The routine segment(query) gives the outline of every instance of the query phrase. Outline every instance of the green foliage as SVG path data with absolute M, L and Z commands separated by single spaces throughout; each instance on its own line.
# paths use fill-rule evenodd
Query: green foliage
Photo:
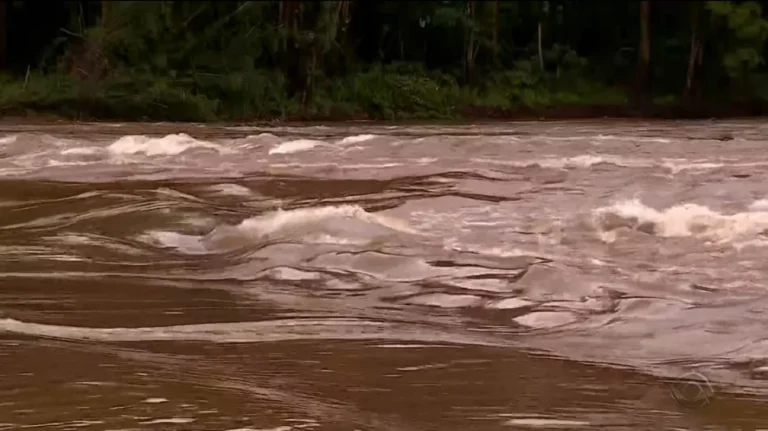
M 0 77 L 0 110 L 6 111 L 26 109 L 37 110 L 56 110 L 60 107 L 66 106 L 73 110 L 67 113 L 76 113 L 77 109 L 74 105 L 80 100 L 77 82 L 66 76 L 60 76 L 50 77 L 35 73 L 27 76 L 24 81 L 19 81 L 7 76 Z
M 759 3 L 751 1 L 739 4 L 725 1 L 708 1 L 706 6 L 716 24 L 724 24 L 727 29 L 725 40 L 725 51 L 722 57 L 722 63 L 730 78 L 742 78 L 765 62 L 762 54 L 765 42 L 768 37 L 768 21 L 762 18 L 762 8 Z
M 407 65 L 393 65 L 389 67 L 374 66 L 371 70 L 331 82 L 326 91 L 327 97 L 336 104 L 352 101 L 364 111 L 375 118 L 395 119 L 404 118 L 448 118 L 455 115 L 458 85 L 453 77 L 436 75 L 430 76 L 425 70 Z
M 35 52 L 28 57 L 8 58 L 15 66 L 0 82 L 0 112 L 46 111 L 78 117 L 205 121 L 286 118 L 456 118 L 474 110 L 499 113 L 579 106 L 626 106 L 637 57 L 640 13 L 638 3 L 551 1 L 509 2 L 428 1 L 402 2 L 369 0 L 312 2 L 294 1 L 189 1 L 63 2 L 50 11 L 51 21 L 41 20 L 40 29 L 51 36 L 31 48 L 20 29 L 8 37 L 16 52 Z M 689 25 L 695 10 L 704 14 L 695 32 L 706 48 L 694 78 L 720 104 L 725 93 L 733 99 L 768 100 L 764 59 L 768 29 L 763 2 L 753 1 L 708 1 L 703 4 L 653 1 L 651 15 L 653 86 L 658 94 L 651 95 L 656 104 L 673 106 L 680 103 L 693 33 Z M 9 10 L 9 22 L 19 22 L 32 8 L 31 2 L 15 2 Z M 538 26 L 543 30 L 539 53 Z M 103 6 L 110 12 L 102 19 Z

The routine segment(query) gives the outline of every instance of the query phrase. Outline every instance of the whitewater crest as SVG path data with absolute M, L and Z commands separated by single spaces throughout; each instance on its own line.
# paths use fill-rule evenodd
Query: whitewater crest
M 353 219 L 381 226 L 404 233 L 413 234 L 419 233 L 410 227 L 403 221 L 390 217 L 368 212 L 358 205 L 341 205 L 339 206 L 332 206 L 286 210 L 279 209 L 273 212 L 244 220 L 239 227 L 244 233 L 260 237 L 268 237 L 288 231 L 314 225 L 319 222 L 327 221 L 333 219 Z
M 357 205 L 332 206 L 301 208 L 286 210 L 280 209 L 247 219 L 235 226 L 222 226 L 216 229 L 205 238 L 207 242 L 216 246 L 244 241 L 248 243 L 260 243 L 279 240 L 298 240 L 309 243 L 330 243 L 343 244 L 356 243 L 365 244 L 381 240 L 386 237 L 397 234 L 420 235 L 418 231 L 410 227 L 405 221 L 384 215 L 369 212 Z
M 424 236 L 422 232 L 411 227 L 406 221 L 382 214 L 369 212 L 357 205 L 339 205 L 333 206 L 299 208 L 286 210 L 279 209 L 246 219 L 236 225 L 224 224 L 218 226 L 205 235 L 197 236 L 165 231 L 151 231 L 142 236 L 147 241 L 163 247 L 175 248 L 196 254 L 225 249 L 230 249 L 276 241 L 297 241 L 305 243 L 358 244 L 368 244 L 380 242 L 397 235 Z
M 309 150 L 318 146 L 327 146 L 327 143 L 323 141 L 310 139 L 298 139 L 281 143 L 272 148 L 267 153 L 271 155 L 278 154 L 290 154 Z
M 126 155 L 143 154 L 147 156 L 156 156 L 160 155 L 164 156 L 177 155 L 194 148 L 201 148 L 213 150 L 221 153 L 227 151 L 224 147 L 210 142 L 196 139 L 184 133 L 173 134 L 158 138 L 141 135 L 130 135 L 121 137 L 113 143 L 107 148 L 110 153 L 122 155 Z
M 768 229 L 768 213 L 765 209 L 762 201 L 754 202 L 747 211 L 730 214 L 724 214 L 703 205 L 688 203 L 676 205 L 663 210 L 658 210 L 644 204 L 638 199 L 618 201 L 609 206 L 599 208 L 593 211 L 593 223 L 603 239 L 607 242 L 615 241 L 615 232 L 622 228 L 633 230 L 660 237 L 669 238 L 693 237 L 716 243 L 731 243 L 741 240 L 753 239 L 764 234 Z

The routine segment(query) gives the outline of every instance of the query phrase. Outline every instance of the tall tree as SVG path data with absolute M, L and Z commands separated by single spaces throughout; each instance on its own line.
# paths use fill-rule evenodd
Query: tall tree
M 109 27 L 110 17 L 110 6 L 112 2 L 105 0 L 101 0 L 101 23 L 102 27 L 107 28 Z
M 8 8 L 8 4 L 11 2 L 4 1 L 0 1 L 0 70 L 5 70 L 8 65 L 8 45 L 7 41 L 8 37 L 8 22 L 7 18 Z
M 465 44 L 465 56 L 464 60 L 465 68 L 465 79 L 467 83 L 471 83 L 473 81 L 475 61 L 476 45 L 475 23 L 476 13 L 476 2 L 473 0 L 468 0 L 466 6 Z
M 651 13 L 651 4 L 650 0 L 643 0 L 639 3 L 640 11 L 640 34 L 638 62 L 636 72 L 636 90 L 641 99 L 648 99 L 650 91 L 649 81 L 650 77 L 651 39 L 650 35 L 651 29 L 650 17 Z
M 543 34 L 543 21 L 549 13 L 549 1 L 542 1 L 538 12 L 537 37 L 537 46 L 539 62 L 540 71 L 544 74 L 545 69 L 543 49 L 543 40 L 542 42 Z
M 699 26 L 699 18 L 701 6 L 701 2 L 691 0 L 689 2 L 691 29 L 691 43 L 685 85 L 683 93 L 683 100 L 689 102 L 690 100 L 696 66 L 702 62 L 702 44 L 700 35 L 698 30 Z
M 491 45 L 493 62 L 495 66 L 499 65 L 500 46 L 499 43 L 499 15 L 500 9 L 499 4 L 499 0 L 492 0 L 491 5 L 491 29 L 492 33 L 491 40 Z

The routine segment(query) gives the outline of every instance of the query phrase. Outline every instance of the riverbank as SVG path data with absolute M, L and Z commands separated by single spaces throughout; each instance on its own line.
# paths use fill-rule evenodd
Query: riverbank
M 457 122 L 606 119 L 693 119 L 759 117 L 768 115 L 768 102 L 758 97 L 749 100 L 720 97 L 708 99 L 706 103 L 682 103 L 679 97 L 670 95 L 653 97 L 649 103 L 636 104 L 626 88 L 607 86 L 593 81 L 539 78 L 529 82 L 521 82 L 503 75 L 494 77 L 482 86 L 461 86 L 451 76 L 428 74 L 400 74 L 378 69 L 340 79 L 319 81 L 312 95 L 291 94 L 279 75 L 261 77 L 256 84 L 236 91 L 217 81 L 205 87 L 144 76 L 124 76 L 95 81 L 78 80 L 66 75 L 33 75 L 22 80 L 0 79 L 0 118 L 23 118 L 27 121 L 145 121 L 250 124 L 365 121 L 453 123 Z
M 692 120 L 754 118 L 768 117 L 768 106 L 753 104 L 734 104 L 725 106 L 698 106 L 674 105 L 643 107 L 601 105 L 603 106 L 574 106 L 520 107 L 496 111 L 475 107 L 467 107 L 464 114 L 451 118 L 407 118 L 385 119 L 362 115 L 346 116 L 311 115 L 303 114 L 287 117 L 243 119 L 232 120 L 220 119 L 196 121 L 174 119 L 173 116 L 166 118 L 103 117 L 81 113 L 70 115 L 60 113 L 56 110 L 6 109 L 0 111 L 0 123 L 9 124 L 17 123 L 36 124 L 45 124 L 67 122 L 158 121 L 172 123 L 197 123 L 234 126 L 260 124 L 266 125 L 283 124 L 342 123 L 451 124 L 472 123 L 489 123 L 511 121 L 555 121 L 605 119 L 628 120 L 664 120 L 687 119 Z

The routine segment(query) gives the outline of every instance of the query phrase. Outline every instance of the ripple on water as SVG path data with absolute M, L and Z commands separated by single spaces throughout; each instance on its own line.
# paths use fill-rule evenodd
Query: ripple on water
M 9 337 L 88 349 L 104 348 L 148 365 L 145 355 L 162 351 L 163 359 L 184 358 L 166 367 L 180 372 L 201 363 L 214 380 L 230 373 L 248 388 L 287 377 L 272 386 L 298 388 L 282 398 L 270 398 L 257 388 L 250 400 L 270 399 L 263 411 L 272 413 L 306 390 L 335 406 L 341 429 L 403 429 L 382 412 L 391 411 L 415 424 L 412 428 L 485 429 L 476 418 L 505 418 L 493 428 L 591 428 L 596 421 L 561 418 L 558 414 L 502 416 L 509 403 L 553 405 L 561 411 L 578 404 L 588 391 L 568 392 L 560 382 L 578 380 L 573 386 L 585 388 L 579 373 L 595 373 L 604 391 L 651 403 L 631 407 L 651 412 L 671 409 L 668 397 L 651 402 L 629 390 L 612 371 L 562 371 L 570 366 L 526 365 L 516 348 L 525 347 L 592 363 L 630 366 L 648 373 L 674 377 L 684 364 L 700 364 L 702 374 L 737 387 L 762 386 L 757 372 L 738 370 L 734 364 L 757 363 L 765 358 L 762 287 L 768 270 L 762 251 L 768 226 L 763 175 L 768 167 L 757 128 L 733 124 L 739 136 L 727 145 L 706 141 L 704 125 L 591 125 L 567 123 L 455 127 L 324 127 L 233 130 L 156 125 L 132 134 L 128 125 L 100 135 L 60 138 L 54 128 L 13 128 L 0 141 L 0 204 L 6 217 L 0 223 L 0 244 L 8 287 L 0 295 L 0 331 Z M 141 417 L 141 424 L 155 427 L 209 426 L 205 416 L 158 410 L 175 402 L 183 393 L 167 391 L 170 384 L 157 378 L 136 404 L 154 412 Z M 6 366 L 20 367 L 10 386 L 28 389 L 50 367 L 36 366 L 32 358 L 11 361 L 22 345 L 0 352 Z M 256 422 L 216 422 L 218 428 L 286 430 L 319 426 L 275 417 Z M 93 366 L 70 382 L 116 381 L 114 376 L 89 377 L 101 367 Z M 21 396 L 34 412 L 58 412 Z M 601 398 L 623 416 L 628 406 Z M 225 408 L 210 395 L 211 404 L 197 413 Z M 375 410 L 379 421 L 363 424 L 362 417 Z M 395 392 L 401 395 L 382 400 L 369 394 Z M 60 367 L 77 375 L 77 360 Z M 98 391 L 98 384 L 79 384 L 77 389 Z M 70 427 L 93 425 L 84 421 L 60 422 Z M 90 405 L 117 394 L 98 393 Z M 563 392 L 576 401 L 565 401 L 552 395 Z M 14 418 L 0 428 L 19 425 Z

